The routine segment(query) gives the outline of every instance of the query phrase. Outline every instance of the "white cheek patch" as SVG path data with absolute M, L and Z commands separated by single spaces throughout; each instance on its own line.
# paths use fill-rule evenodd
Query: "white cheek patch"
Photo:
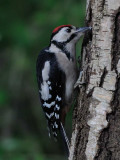
M 52 40 L 54 40 L 58 42 L 62 42 L 66 41 L 70 38 L 71 34 L 68 34 L 66 31 L 67 27 L 62 28 L 56 35 L 55 34 Z

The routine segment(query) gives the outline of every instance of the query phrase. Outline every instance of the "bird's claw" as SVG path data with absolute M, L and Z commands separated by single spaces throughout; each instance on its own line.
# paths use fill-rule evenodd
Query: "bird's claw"
M 83 79 L 83 71 L 80 71 L 80 74 L 78 79 L 74 86 L 74 89 L 78 87 L 78 85 L 80 89 L 85 83 Z

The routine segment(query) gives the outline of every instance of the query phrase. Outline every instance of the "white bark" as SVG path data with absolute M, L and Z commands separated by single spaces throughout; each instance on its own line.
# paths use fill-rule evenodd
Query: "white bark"
M 107 114 L 111 112 L 111 106 L 110 104 L 113 98 L 115 89 L 117 75 L 115 70 L 113 69 L 112 68 L 112 48 L 114 25 L 114 13 L 119 9 L 120 5 L 120 0 L 87 0 L 87 11 L 90 4 L 89 4 L 91 1 L 92 13 L 92 28 L 93 28 L 92 32 L 93 38 L 92 36 L 91 51 L 91 60 L 89 64 L 87 64 L 89 67 L 91 71 L 89 79 L 89 83 L 85 94 L 89 94 L 92 90 L 92 98 L 91 102 L 89 106 L 90 115 L 90 119 L 87 122 L 90 128 L 89 132 L 88 141 L 85 152 L 87 160 L 94 160 L 95 157 L 99 148 L 98 143 L 99 138 L 102 131 L 102 130 L 108 126 L 108 123 L 106 119 Z M 73 160 L 74 150 L 73 148 L 75 145 L 77 134 L 78 134 L 76 129 L 72 135 L 72 143 L 70 151 L 70 155 L 69 160 Z M 117 71 L 120 75 L 120 61 L 119 59 L 117 66 Z M 85 65 L 86 67 L 86 62 L 84 62 L 84 56 L 83 58 L 83 68 L 86 72 L 87 74 L 86 68 L 84 68 Z M 89 12 L 87 12 L 86 18 L 88 21 L 89 17 Z M 104 75 L 104 78 L 102 84 L 101 83 L 102 78 Z M 86 54 L 84 48 L 83 50 L 83 54 Z

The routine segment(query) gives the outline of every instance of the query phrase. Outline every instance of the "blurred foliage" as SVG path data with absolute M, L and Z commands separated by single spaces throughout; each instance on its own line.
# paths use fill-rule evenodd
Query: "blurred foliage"
M 41 108 L 39 102 L 38 91 L 36 79 L 36 60 L 39 53 L 41 49 L 48 45 L 51 33 L 54 28 L 60 25 L 67 24 L 72 24 L 76 26 L 84 26 L 85 8 L 85 1 L 79 0 L 49 0 L 45 1 L 39 0 L 20 1 L 12 0 L 1 0 L 0 3 L 0 115 L 0 160 L 64 160 L 65 158 L 64 148 L 62 143 L 56 143 L 49 139 L 46 127 L 46 122 Z M 72 109 L 67 118 L 67 130 L 69 137 L 71 134 Z M 80 41 L 77 47 L 78 56 L 80 52 Z

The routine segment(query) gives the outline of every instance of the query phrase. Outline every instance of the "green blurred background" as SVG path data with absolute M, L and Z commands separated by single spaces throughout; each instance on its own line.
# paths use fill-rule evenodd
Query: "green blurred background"
M 0 160 L 62 160 L 66 159 L 64 148 L 62 143 L 60 143 L 60 139 L 57 143 L 48 138 L 48 133 L 46 127 L 46 121 L 44 115 L 40 106 L 39 101 L 38 91 L 36 79 L 36 60 L 40 50 L 48 45 L 51 33 L 54 28 L 60 25 L 67 24 L 72 24 L 76 26 L 84 26 L 85 10 L 86 6 L 85 1 L 81 0 L 48 0 L 44 1 L 40 0 L 23 0 L 19 1 L 15 0 L 0 0 Z M 70 139 L 71 134 L 72 110 L 71 111 L 67 118 L 66 129 Z M 77 46 L 77 52 L 79 56 L 81 45 L 81 41 Z

